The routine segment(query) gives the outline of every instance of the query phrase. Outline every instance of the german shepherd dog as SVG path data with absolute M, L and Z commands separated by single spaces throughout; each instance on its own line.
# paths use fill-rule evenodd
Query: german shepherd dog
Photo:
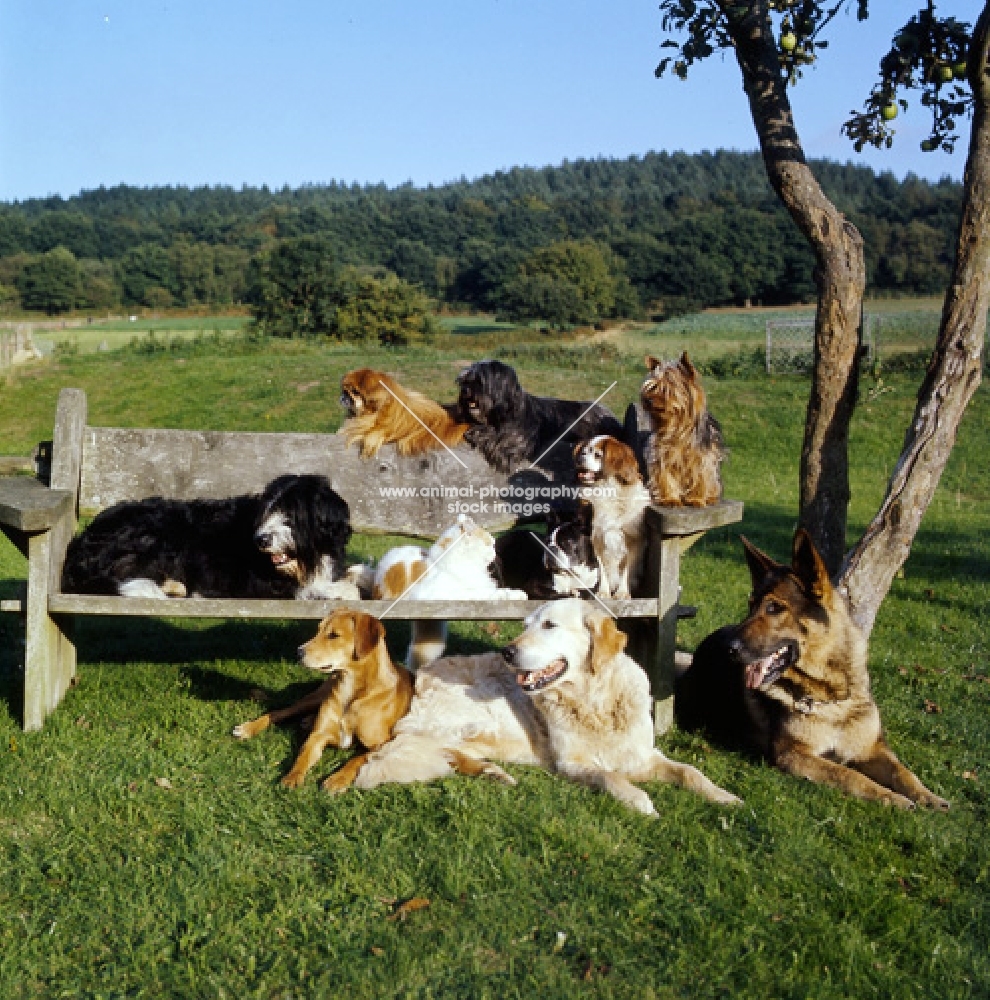
M 945 811 L 950 804 L 927 789 L 897 758 L 884 740 L 878 708 L 870 693 L 866 638 L 852 620 L 847 600 L 833 587 L 823 562 L 807 532 L 800 528 L 794 536 L 791 566 L 781 565 L 742 539 L 752 580 L 748 617 L 740 624 L 723 627 L 701 642 L 687 671 L 676 681 L 675 712 L 679 724 L 687 729 L 705 728 L 717 742 L 758 753 L 784 772 L 838 788 L 854 796 L 908 809 L 918 804 Z

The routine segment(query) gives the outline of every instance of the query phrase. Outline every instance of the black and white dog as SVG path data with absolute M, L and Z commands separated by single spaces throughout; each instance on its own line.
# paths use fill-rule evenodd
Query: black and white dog
M 573 444 L 580 440 L 603 433 L 623 439 L 623 427 L 606 407 L 588 402 L 533 396 L 523 389 L 513 368 L 498 360 L 485 360 L 473 364 L 459 375 L 458 419 L 473 425 L 465 434 L 465 439 L 482 453 L 489 465 L 501 472 L 515 471 L 522 463 L 536 461 L 560 439 L 555 449 L 565 461 Z
M 583 500 L 574 511 L 552 510 L 547 514 L 547 537 L 542 538 L 527 530 L 513 530 L 496 539 L 496 569 L 503 587 L 522 588 L 532 600 L 548 600 L 597 592 L 600 575 L 599 564 L 592 545 L 593 508 Z
M 99 594 L 157 598 L 178 597 L 306 598 L 358 597 L 353 585 L 339 582 L 345 571 L 345 548 L 351 534 L 348 506 L 323 476 L 288 474 L 273 480 L 262 493 L 222 499 L 176 500 L 157 497 L 118 504 L 103 511 L 69 544 L 62 579 L 64 593 Z

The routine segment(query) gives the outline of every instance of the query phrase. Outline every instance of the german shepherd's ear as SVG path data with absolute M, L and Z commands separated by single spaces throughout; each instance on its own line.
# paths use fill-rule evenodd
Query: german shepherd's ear
M 360 661 L 368 657 L 376 648 L 379 642 L 383 640 L 385 634 L 384 627 L 378 619 L 365 613 L 359 612 L 354 615 L 354 645 L 353 658 Z
M 591 637 L 590 672 L 596 674 L 624 650 L 627 642 L 627 635 L 618 629 L 615 619 L 590 607 L 585 612 L 585 625 Z
M 645 359 L 645 364 L 648 371 L 652 373 L 657 368 L 661 366 L 662 362 L 653 356 L 648 354 Z
M 778 571 L 785 568 L 751 544 L 744 536 L 739 536 L 744 548 L 746 559 L 750 572 L 754 589 L 757 589 L 765 578 L 775 571 Z
M 792 571 L 802 584 L 808 594 L 823 605 L 829 605 L 832 594 L 832 584 L 826 567 L 808 532 L 803 528 L 799 528 L 795 533 L 792 550 Z

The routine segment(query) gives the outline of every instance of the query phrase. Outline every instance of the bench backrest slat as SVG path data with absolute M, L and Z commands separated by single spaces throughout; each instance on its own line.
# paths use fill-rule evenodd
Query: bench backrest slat
M 399 457 L 393 446 L 385 446 L 374 459 L 362 459 L 355 447 L 348 448 L 341 434 L 223 432 L 85 427 L 82 438 L 79 510 L 87 515 L 119 502 L 155 496 L 183 499 L 225 497 L 262 490 L 270 480 L 283 473 L 324 474 L 349 505 L 354 530 L 436 537 L 458 514 L 450 506 L 460 502 L 480 504 L 482 488 L 510 486 L 510 478 L 494 472 L 477 452 L 461 446 L 454 455 L 442 450 L 414 458 Z M 510 527 L 517 519 L 516 510 L 499 509 L 489 496 L 487 506 L 470 512 L 476 521 L 494 530 Z M 534 471 L 511 476 L 512 485 L 549 484 L 548 473 Z M 413 491 L 413 495 L 397 496 L 388 492 L 397 488 Z

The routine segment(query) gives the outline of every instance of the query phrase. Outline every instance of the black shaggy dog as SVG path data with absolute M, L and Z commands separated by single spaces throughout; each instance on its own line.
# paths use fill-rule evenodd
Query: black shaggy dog
M 606 407 L 588 402 L 533 396 L 523 389 L 513 368 L 497 359 L 475 362 L 459 375 L 458 417 L 471 425 L 464 438 L 482 453 L 489 465 L 501 472 L 512 472 L 523 463 L 539 460 L 550 447 L 569 460 L 570 450 L 576 441 L 602 434 L 624 439 L 623 427 Z M 553 447 L 559 437 L 561 443 Z
M 100 513 L 68 547 L 62 582 L 62 592 L 162 598 L 169 597 L 319 598 L 346 595 L 334 593 L 334 583 L 344 574 L 345 548 L 350 537 L 349 508 L 324 476 L 289 474 L 274 479 L 262 493 L 227 498 L 184 501 L 156 497 L 118 504 Z

